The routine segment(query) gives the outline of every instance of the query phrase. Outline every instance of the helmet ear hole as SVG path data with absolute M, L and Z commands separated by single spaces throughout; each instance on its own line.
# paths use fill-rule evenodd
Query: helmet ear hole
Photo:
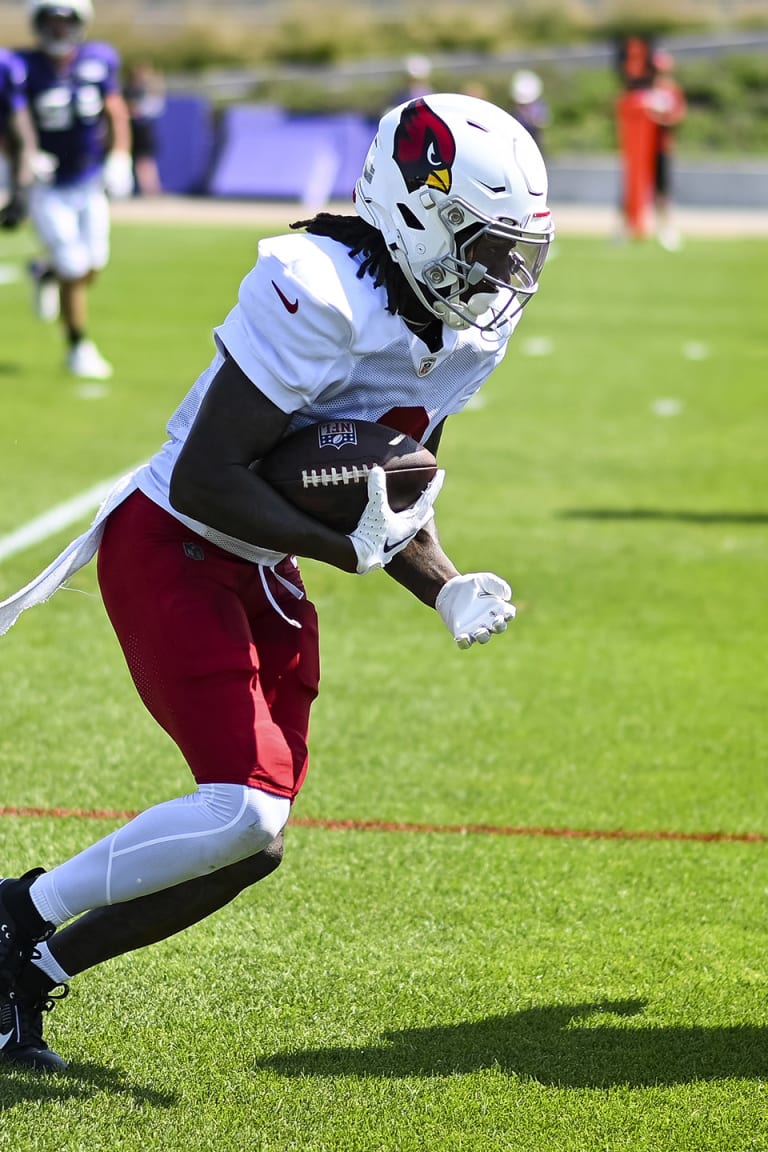
M 401 215 L 406 226 L 414 230 L 425 231 L 424 225 L 419 220 L 409 206 L 403 203 L 398 203 L 397 207 Z

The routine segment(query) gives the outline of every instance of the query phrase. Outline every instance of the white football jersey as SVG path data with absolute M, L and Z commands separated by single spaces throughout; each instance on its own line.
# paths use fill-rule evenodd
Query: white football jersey
M 380 422 L 424 442 L 445 417 L 462 410 L 501 360 L 519 314 L 510 321 L 501 335 L 490 337 L 473 328 L 458 332 L 444 327 L 444 346 L 435 354 L 401 320 L 386 310 L 386 289 L 375 287 L 371 276 L 357 277 L 361 259 L 352 259 L 347 248 L 335 240 L 299 232 L 265 240 L 259 244 L 257 263 L 240 285 L 238 302 L 214 333 L 217 352 L 168 423 L 169 439 L 137 476 L 138 486 L 145 494 L 199 534 L 230 551 L 259 563 L 274 565 L 282 556 L 233 538 L 180 515 L 170 505 L 168 495 L 171 473 L 210 383 L 223 362 L 225 350 L 260 391 L 291 418 L 286 435 L 306 424 L 344 418 Z

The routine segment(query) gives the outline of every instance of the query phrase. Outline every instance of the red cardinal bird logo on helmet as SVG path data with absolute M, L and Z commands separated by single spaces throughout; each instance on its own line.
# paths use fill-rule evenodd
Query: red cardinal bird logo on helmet
M 456 148 L 454 138 L 446 123 L 432 111 L 423 99 L 417 99 L 406 106 L 394 135 L 394 148 L 393 157 L 400 169 L 409 193 L 425 185 L 446 193 L 450 191 L 452 181 L 451 168 L 455 158 Z

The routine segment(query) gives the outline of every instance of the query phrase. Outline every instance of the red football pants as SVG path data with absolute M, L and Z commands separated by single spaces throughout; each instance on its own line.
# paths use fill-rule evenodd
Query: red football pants
M 293 800 L 303 782 L 308 764 L 307 745 L 310 709 L 319 686 L 319 649 L 316 609 L 306 598 L 297 599 L 275 579 L 274 573 L 222 550 L 190 530 L 138 491 L 134 493 L 109 516 L 98 554 L 98 576 L 104 603 L 140 696 L 150 713 L 177 744 L 198 783 L 246 784 Z M 300 574 L 291 560 L 284 560 L 275 571 L 303 591 Z M 302 624 L 300 630 L 281 617 L 265 593 L 261 572 L 274 599 L 286 615 Z

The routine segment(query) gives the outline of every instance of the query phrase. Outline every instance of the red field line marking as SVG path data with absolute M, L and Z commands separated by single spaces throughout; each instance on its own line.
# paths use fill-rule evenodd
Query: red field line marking
M 768 843 L 768 833 L 689 832 L 666 830 L 594 829 L 536 826 L 501 826 L 477 824 L 448 825 L 368 820 L 342 820 L 296 817 L 291 822 L 294 826 L 335 831 L 366 831 L 499 836 L 514 837 L 543 837 L 568 839 L 706 842 Z M 0 817 L 25 817 L 76 818 L 94 820 L 128 820 L 138 815 L 135 811 L 99 809 L 88 810 L 78 809 L 0 806 Z

